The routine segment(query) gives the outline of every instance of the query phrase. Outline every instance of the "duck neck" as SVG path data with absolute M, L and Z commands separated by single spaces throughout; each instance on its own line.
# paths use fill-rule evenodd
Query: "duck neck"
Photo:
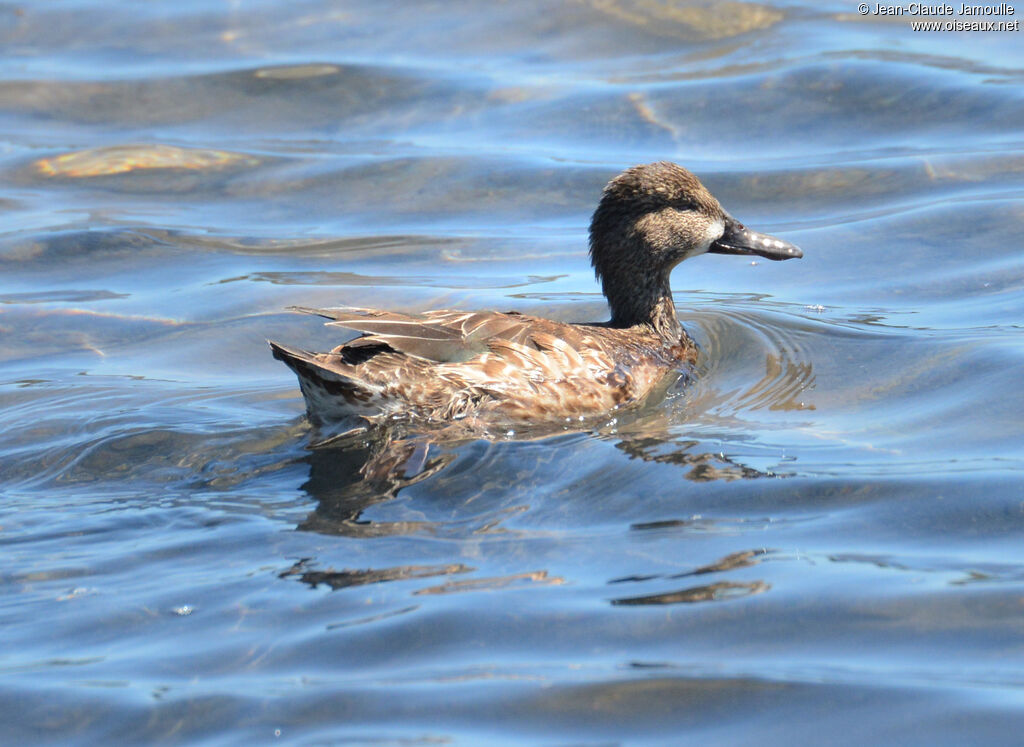
M 666 343 L 675 344 L 682 335 L 682 328 L 677 317 L 669 282 L 669 271 L 664 271 L 641 286 L 614 289 L 605 287 L 612 314 L 611 326 L 622 328 L 643 325 L 651 327 Z

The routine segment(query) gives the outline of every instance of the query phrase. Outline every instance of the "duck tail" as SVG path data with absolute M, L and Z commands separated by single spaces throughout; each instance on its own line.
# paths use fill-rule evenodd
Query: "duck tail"
M 283 362 L 295 371 L 297 365 L 315 363 L 315 354 L 309 352 L 301 349 L 284 345 L 268 339 L 267 342 L 271 348 L 272 352 L 274 358 Z
M 380 388 L 340 369 L 346 368 L 345 364 L 334 366 L 328 365 L 322 356 L 300 349 L 287 346 L 268 340 L 275 358 L 285 363 L 297 376 L 306 403 L 308 416 L 314 424 L 354 417 L 372 418 L 381 414 L 378 397 Z

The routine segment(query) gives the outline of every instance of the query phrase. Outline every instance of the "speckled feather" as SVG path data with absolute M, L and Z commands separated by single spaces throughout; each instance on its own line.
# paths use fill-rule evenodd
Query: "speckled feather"
M 368 309 L 300 309 L 332 319 L 328 326 L 339 325 L 367 333 L 327 353 L 310 353 L 271 342 L 275 354 L 298 374 L 311 418 L 320 421 L 359 416 L 372 420 L 394 415 L 440 421 L 476 416 L 488 422 L 538 422 L 597 415 L 640 400 L 658 383 L 667 371 L 695 361 L 696 348 L 686 336 L 667 347 L 653 330 L 616 329 L 595 325 L 575 325 L 511 313 L 487 312 L 433 311 L 414 316 Z

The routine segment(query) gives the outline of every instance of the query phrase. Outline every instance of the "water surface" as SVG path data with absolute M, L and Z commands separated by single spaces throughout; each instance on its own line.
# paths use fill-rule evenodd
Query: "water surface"
M 0 491 L 0 734 L 7 743 L 291 742 L 300 744 L 541 743 L 1013 743 L 1024 723 L 1022 328 L 1024 313 L 1024 60 L 1019 33 L 912 33 L 907 20 L 859 16 L 851 3 L 472 2 L 68 2 L 0 5 Z M 597 320 L 606 310 L 586 257 L 586 224 L 606 180 L 628 165 L 665 158 L 688 165 L 738 219 L 801 245 L 805 259 L 783 264 L 707 255 L 683 264 L 672 277 L 682 321 L 704 350 L 695 380 L 675 382 L 641 409 L 545 439 L 504 438 L 391 448 L 360 442 L 316 449 L 293 374 L 269 356 L 267 337 L 310 348 L 333 344 L 336 333 L 283 310 L 291 304 L 515 309 L 567 320 Z

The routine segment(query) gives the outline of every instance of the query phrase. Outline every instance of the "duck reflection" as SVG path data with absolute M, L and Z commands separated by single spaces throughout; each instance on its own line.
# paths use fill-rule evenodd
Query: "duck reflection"
M 308 458 L 310 469 L 309 479 L 302 487 L 319 505 L 297 528 L 325 534 L 359 537 L 391 536 L 415 533 L 426 527 L 424 522 L 413 521 L 391 522 L 372 522 L 361 519 L 361 514 L 372 505 L 395 498 L 401 490 L 431 477 L 447 467 L 455 458 L 454 453 L 442 453 L 435 457 L 428 456 L 433 444 L 425 438 L 395 438 L 391 431 L 382 430 L 359 439 L 338 439 L 313 446 Z
M 774 411 L 816 410 L 814 405 L 803 400 L 803 393 L 814 387 L 814 377 L 813 368 L 810 362 L 798 362 L 774 353 L 767 353 L 766 358 L 766 372 L 764 378 L 750 389 L 749 397 L 765 398 L 764 406 Z
M 374 505 L 395 499 L 403 489 L 436 478 L 455 463 L 469 440 L 441 438 L 442 434 L 403 434 L 393 430 L 353 439 L 337 439 L 311 447 L 307 460 L 311 471 L 303 489 L 318 502 L 316 508 L 297 526 L 301 530 L 359 538 L 377 538 L 406 535 L 443 535 L 454 529 L 426 519 L 389 521 L 369 520 L 363 515 Z M 477 570 L 468 564 L 411 565 L 358 569 L 315 568 L 315 559 L 305 558 L 279 574 L 281 578 L 293 577 L 314 588 L 321 585 L 337 590 L 364 585 L 441 577 L 441 581 L 420 589 L 413 594 L 445 594 L 531 585 L 557 585 L 565 582 L 562 577 L 552 575 L 546 570 L 533 570 L 500 577 L 459 577 Z M 772 474 L 743 465 L 719 453 L 711 453 L 696 440 L 675 441 L 670 438 L 665 403 L 655 412 L 626 423 L 625 434 L 612 436 L 612 425 L 593 431 L 596 438 L 617 439 L 614 446 L 630 457 L 682 467 L 684 478 L 693 481 L 749 479 L 767 477 Z M 759 564 L 770 551 L 761 548 L 737 552 L 680 574 L 633 576 L 609 580 L 609 585 L 638 584 L 663 587 L 648 593 L 624 594 L 608 600 L 614 606 L 670 605 L 729 600 L 759 594 L 771 588 L 765 581 L 715 581 L 678 587 L 672 581 L 738 571 Z M 689 531 L 687 519 L 632 524 L 633 531 Z M 501 519 L 488 516 L 471 532 L 495 531 Z M 491 446 L 497 450 L 522 448 L 524 440 Z M 540 440 L 546 436 L 536 435 L 531 440 Z
M 696 482 L 706 482 L 718 480 L 727 480 L 748 479 L 778 476 L 773 472 L 764 471 L 743 465 L 721 452 L 710 452 L 701 450 L 703 443 L 695 440 L 667 441 L 651 437 L 619 441 L 617 447 L 633 458 L 665 464 L 674 464 L 686 469 L 683 478 Z
M 614 598 L 610 600 L 613 605 L 629 606 L 660 605 L 728 600 L 757 594 L 770 590 L 770 584 L 757 580 L 749 582 L 720 581 L 677 589 L 664 592 Z M 755 566 L 772 551 L 763 548 L 729 554 L 714 562 L 689 571 L 665 576 L 661 575 L 630 576 L 610 580 L 608 584 L 641 583 L 663 579 L 673 580 L 735 570 Z M 649 525 L 634 525 L 633 529 L 660 529 L 676 524 L 673 522 L 659 522 Z
M 761 580 L 749 583 L 731 582 L 719 582 L 670 592 L 616 599 L 611 600 L 611 604 L 618 606 L 660 605 L 714 601 L 719 601 L 754 595 L 769 590 L 770 586 Z
M 425 578 L 470 572 L 476 569 L 463 564 L 454 564 L 427 566 L 423 565 L 398 566 L 378 569 L 341 570 L 318 570 L 310 567 L 313 559 L 306 557 L 279 574 L 280 579 L 294 576 L 315 589 L 322 584 L 335 590 L 358 586 L 411 579 Z
M 402 490 L 436 477 L 454 464 L 463 448 L 474 443 L 466 439 L 446 440 L 435 435 L 402 436 L 390 431 L 365 435 L 357 442 L 338 442 L 312 447 L 307 458 L 310 469 L 309 478 L 302 487 L 317 503 L 317 507 L 297 528 L 324 534 L 363 537 L 391 536 L 438 531 L 432 522 L 416 520 L 392 521 L 369 521 L 362 516 L 370 506 L 395 499 Z M 696 482 L 779 477 L 777 473 L 747 466 L 723 453 L 708 451 L 708 444 L 695 440 L 674 440 L 667 429 L 652 436 L 652 423 L 645 427 L 634 421 L 626 434 L 616 434 L 613 423 L 591 431 L 594 437 L 615 440 L 615 446 L 631 458 L 678 466 L 684 470 L 682 478 Z M 557 436 L 551 435 L 511 440 L 496 445 L 498 449 L 514 449 L 527 441 L 539 441 Z M 509 484 L 517 482 L 516 473 L 506 476 Z M 645 435 L 634 435 L 634 429 L 640 429 Z

